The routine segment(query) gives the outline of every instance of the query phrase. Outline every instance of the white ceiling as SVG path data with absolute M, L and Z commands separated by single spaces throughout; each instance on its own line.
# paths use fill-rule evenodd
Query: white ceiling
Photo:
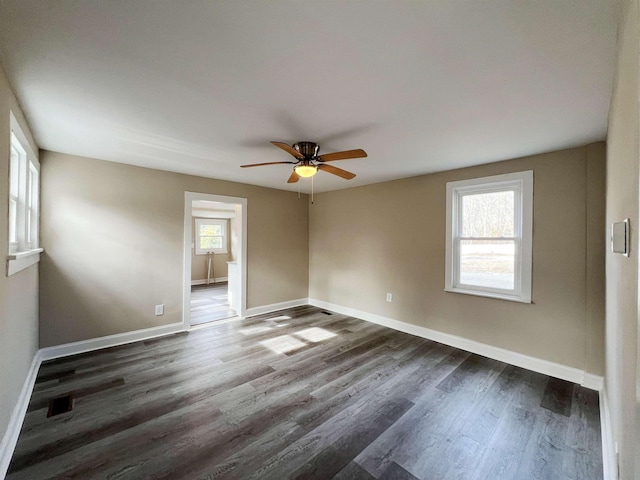
M 297 185 L 287 185 L 289 164 L 240 170 L 240 164 L 290 160 L 286 153 L 270 145 L 268 141 L 315 141 L 321 145 L 321 153 L 357 148 L 365 149 L 370 157 L 334 163 L 358 175 L 351 182 L 322 172 L 315 177 L 315 191 L 327 191 L 577 146 L 605 139 L 613 76 L 618 6 L 616 0 L 284 1 L 76 1 L 6 0 L 0 3 L 0 59 L 27 114 L 40 148 L 130 164 L 296 191 Z M 310 180 L 303 180 L 303 191 L 309 191 Z
M 236 204 L 201 200 L 192 200 L 192 217 L 219 218 L 235 218 Z

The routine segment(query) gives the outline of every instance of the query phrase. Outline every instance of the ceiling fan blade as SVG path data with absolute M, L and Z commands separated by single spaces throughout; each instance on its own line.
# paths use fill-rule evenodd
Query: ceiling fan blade
M 367 153 L 361 149 L 351 150 L 345 151 L 326 154 L 318 156 L 317 160 L 324 162 L 349 159 L 356 158 L 362 158 L 367 157 Z
M 287 152 L 293 156 L 298 159 L 300 159 L 304 158 L 302 154 L 287 144 L 282 142 L 276 142 L 272 141 L 271 143 L 276 146 Z
M 294 170 L 291 175 L 287 181 L 287 183 L 294 183 L 298 182 L 300 177 L 299 176 Z
M 335 167 L 331 165 L 321 164 L 317 164 L 318 169 L 323 170 L 327 172 L 341 177 L 345 179 L 349 180 L 355 177 L 356 175 L 352 173 L 342 169 Z
M 295 164 L 299 162 L 284 161 L 280 161 L 282 162 L 270 162 L 253 164 L 241 165 L 241 168 L 270 165 L 281 164 Z

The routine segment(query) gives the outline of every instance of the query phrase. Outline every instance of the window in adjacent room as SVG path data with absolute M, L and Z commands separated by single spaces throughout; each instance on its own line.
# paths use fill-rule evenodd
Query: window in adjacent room
M 515 173 L 447 183 L 447 228 L 445 290 L 454 292 L 485 296 L 530 303 L 531 297 L 532 225 L 533 201 L 533 171 Z
M 195 219 L 196 255 L 212 253 L 218 254 L 227 253 L 227 221 L 219 219 Z
M 40 205 L 39 190 L 39 179 L 40 165 L 13 113 L 10 113 L 10 140 L 8 230 L 8 275 L 15 273 L 37 262 L 41 251 L 39 247 L 39 209 Z

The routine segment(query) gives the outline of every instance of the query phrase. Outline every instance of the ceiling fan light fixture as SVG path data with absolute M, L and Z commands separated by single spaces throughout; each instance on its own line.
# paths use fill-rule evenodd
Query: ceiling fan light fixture
M 312 165 L 299 165 L 294 168 L 294 169 L 297 174 L 301 177 L 307 178 L 310 177 L 314 176 L 317 172 L 317 167 Z
M 367 153 L 361 149 L 350 150 L 325 154 L 318 156 L 319 149 L 319 145 L 313 142 L 298 142 L 291 146 L 283 142 L 271 141 L 272 144 L 288 153 L 294 157 L 296 161 L 284 161 L 260 163 L 241 165 L 242 168 L 281 164 L 294 164 L 293 171 L 287 181 L 287 183 L 297 183 L 301 178 L 311 178 L 320 170 L 338 176 L 347 180 L 353 179 L 356 175 L 352 173 L 334 166 L 328 163 L 333 161 L 367 157 Z

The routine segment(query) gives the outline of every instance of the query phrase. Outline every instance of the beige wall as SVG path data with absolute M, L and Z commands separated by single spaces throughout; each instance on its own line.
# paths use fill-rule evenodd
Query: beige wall
M 605 274 L 604 269 L 607 244 L 607 235 L 604 226 L 606 207 L 606 143 L 596 143 L 586 147 L 586 199 L 585 203 L 586 223 L 586 283 L 585 320 L 585 371 L 604 376 L 605 366 L 605 343 L 604 339 L 605 331 Z
M 230 223 L 229 219 L 220 219 L 227 222 L 227 230 L 228 234 L 227 241 L 227 254 L 218 254 L 212 255 L 212 263 L 213 271 L 211 274 L 211 279 L 216 278 L 227 277 L 228 271 L 227 261 L 231 259 L 231 252 L 230 241 L 231 233 L 229 225 Z M 191 264 L 191 281 L 206 280 L 208 271 L 208 255 L 197 255 L 192 247 Z M 194 217 L 192 221 L 192 238 L 195 243 L 196 240 L 195 220 L 200 217 Z
M 620 478 L 624 480 L 638 479 L 640 475 L 640 415 L 637 402 L 640 401 L 638 357 L 638 265 L 640 221 L 638 213 L 639 191 L 639 94 L 640 17 L 638 1 L 622 1 L 622 20 L 618 35 L 618 59 L 612 101 L 610 109 L 607 145 L 607 201 L 606 224 L 631 218 L 631 253 L 628 258 L 608 251 L 606 255 L 606 389 L 609 401 L 615 439 L 619 446 Z
M 136 167 L 57 153 L 42 151 L 40 156 L 42 172 L 42 240 L 46 253 L 41 264 L 40 301 L 42 346 L 54 345 L 173 323 L 181 322 L 183 262 L 184 192 L 189 191 L 247 198 L 248 279 L 247 284 L 247 308 L 307 297 L 308 288 L 308 201 L 306 195 L 299 201 L 296 193 Z M 165 316 L 155 317 L 154 304 L 165 304 Z
M 603 257 L 601 252 L 604 218 L 604 144 L 590 146 L 476 167 L 320 194 L 310 209 L 310 297 L 455 335 L 599 374 L 603 374 Z M 531 169 L 534 174 L 533 305 L 444 292 L 445 238 L 445 190 L 446 182 Z M 393 292 L 393 303 L 385 302 L 385 292 Z
M 38 266 L 34 265 L 14 275 L 6 277 L 6 263 L 0 275 L 0 438 L 4 436 L 11 415 L 38 347 Z M 0 252 L 4 256 L 8 250 L 8 180 L 9 167 L 10 127 L 10 110 L 13 112 L 29 140 L 34 151 L 39 151 L 29 131 L 28 125 L 12 92 L 4 71 L 0 65 Z

